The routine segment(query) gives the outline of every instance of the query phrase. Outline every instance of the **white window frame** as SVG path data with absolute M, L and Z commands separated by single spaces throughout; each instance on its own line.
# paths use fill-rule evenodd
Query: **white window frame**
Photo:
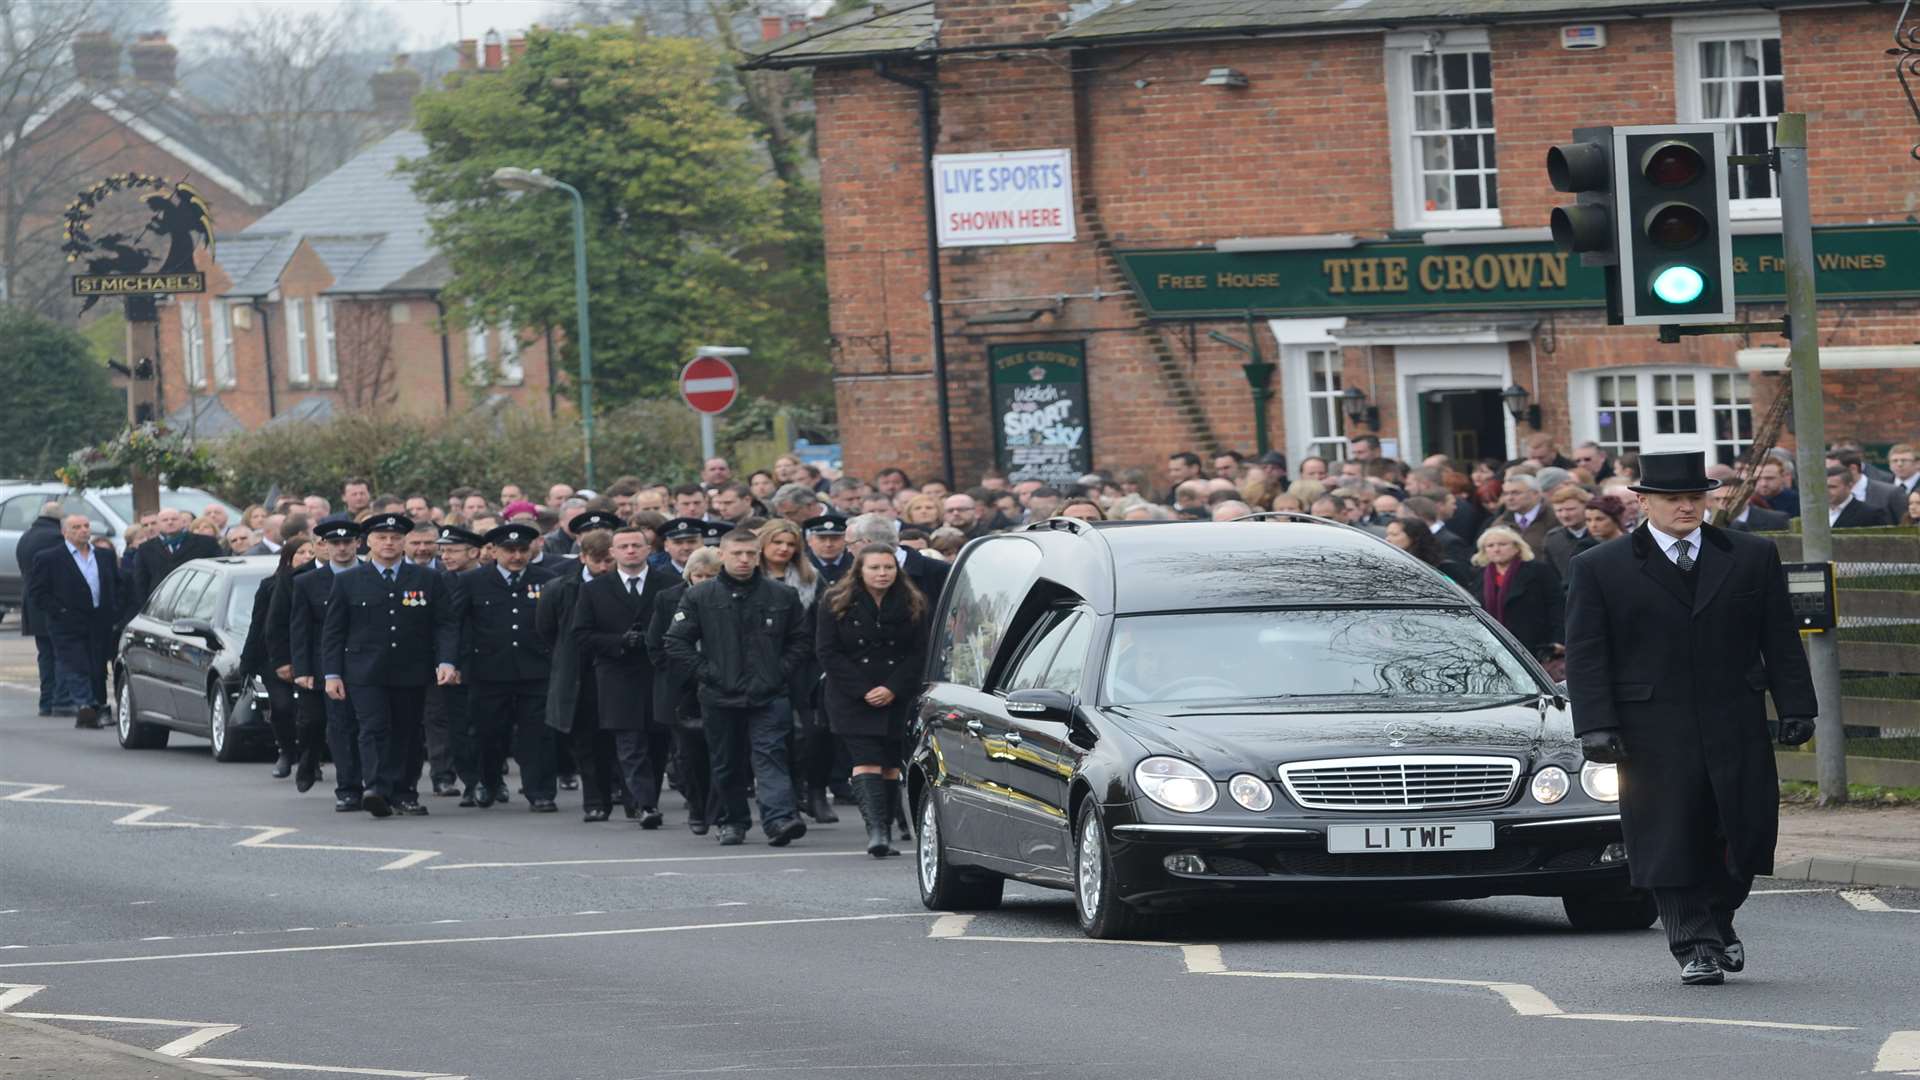
M 1618 453 L 1619 438 L 1603 438 L 1598 419 L 1598 379 L 1607 376 L 1635 378 L 1636 400 L 1633 407 L 1639 418 L 1639 437 L 1631 452 L 1704 451 L 1710 464 L 1721 460 L 1720 450 L 1726 446 L 1737 461 L 1752 446 L 1753 416 L 1751 376 L 1736 368 L 1699 365 L 1648 365 L 1586 369 L 1570 374 L 1569 396 L 1575 442 L 1593 441 L 1606 448 L 1610 456 Z M 1655 380 L 1662 376 L 1691 376 L 1694 380 L 1694 431 L 1663 434 L 1658 431 L 1658 407 L 1655 395 Z M 1744 385 L 1747 392 L 1745 402 L 1734 397 L 1724 404 L 1715 396 L 1717 376 L 1729 377 L 1729 390 Z M 1734 412 L 1734 439 L 1719 439 L 1716 424 L 1722 412 Z M 1738 412 L 1747 413 L 1747 438 L 1741 439 L 1738 433 Z
M 197 298 L 182 300 L 179 304 L 183 351 L 183 368 L 187 385 L 194 390 L 205 389 L 207 374 L 206 342 L 200 303 Z
M 324 386 L 337 386 L 339 379 L 339 370 L 333 300 L 318 296 L 315 300 L 314 369 L 317 382 Z
M 234 339 L 232 329 L 232 316 L 228 301 L 214 298 L 210 303 L 210 308 L 213 336 L 213 375 L 218 388 L 231 389 L 237 385 Z
M 1703 117 L 1699 47 L 1703 42 L 1753 39 L 1771 37 L 1782 41 L 1779 16 L 1772 13 L 1749 13 L 1711 17 L 1681 18 L 1672 19 L 1672 46 L 1675 64 L 1675 85 L 1676 121 L 1683 123 L 1718 122 L 1724 118 Z M 1775 196 L 1766 198 L 1734 198 L 1729 200 L 1729 217 L 1735 220 L 1775 220 L 1781 213 L 1775 177 Z M 1730 153 L 1738 152 L 1734 121 L 1728 121 Z M 1769 147 L 1773 139 L 1773 121 L 1767 118 Z M 1760 122 L 1758 118 L 1744 122 Z
M 287 348 L 287 367 L 289 384 L 297 387 L 304 387 L 310 384 L 309 352 L 309 340 L 306 327 L 306 298 L 287 297 L 283 302 Z
M 1268 320 L 1267 325 L 1278 347 L 1284 424 L 1284 445 L 1296 476 L 1301 461 L 1310 456 L 1322 456 L 1332 463 L 1347 459 L 1347 440 L 1343 433 L 1335 439 L 1314 439 L 1311 412 L 1317 396 L 1312 393 L 1309 366 L 1312 354 L 1319 350 L 1329 350 L 1343 358 L 1343 346 L 1333 337 L 1333 331 L 1344 329 L 1347 321 L 1344 317 L 1330 318 L 1278 319 Z M 1345 419 L 1339 405 L 1334 403 L 1336 430 L 1344 430 Z M 1318 453 L 1315 448 L 1334 444 L 1334 454 Z
M 525 383 L 525 369 L 521 358 L 524 345 L 515 329 L 510 325 L 504 323 L 495 328 L 499 344 L 498 382 L 502 385 L 519 386 Z
M 470 375 L 475 380 L 489 383 L 493 381 L 489 365 L 490 353 L 488 338 L 490 328 L 483 323 L 475 321 L 468 324 L 465 335 L 466 350 Z
M 1491 52 L 1489 36 L 1483 28 L 1465 28 L 1436 32 L 1395 32 L 1387 35 L 1384 48 L 1396 226 L 1403 229 L 1489 228 L 1502 226 L 1501 209 L 1427 211 L 1424 189 L 1413 146 L 1415 125 L 1411 65 L 1415 54 Z M 1499 175 L 1497 162 L 1493 174 L 1497 198 Z

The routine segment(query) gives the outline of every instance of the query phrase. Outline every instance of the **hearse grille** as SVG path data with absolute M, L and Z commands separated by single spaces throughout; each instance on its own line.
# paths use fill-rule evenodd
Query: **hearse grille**
M 1392 811 L 1465 808 L 1498 805 L 1510 799 L 1520 774 L 1520 761 L 1506 757 L 1409 755 L 1337 759 L 1290 763 L 1279 768 L 1279 778 L 1292 800 L 1302 808 L 1325 810 Z

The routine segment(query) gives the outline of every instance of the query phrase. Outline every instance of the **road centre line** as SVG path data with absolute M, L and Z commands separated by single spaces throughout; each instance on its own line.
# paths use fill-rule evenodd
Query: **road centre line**
M 323 1066 L 283 1062 L 205 1057 L 192 1057 L 184 1059 L 197 1064 L 240 1068 L 393 1078 L 400 1080 L 469 1080 L 465 1075 L 388 1069 Z
M 425 869 L 436 871 L 478 869 L 531 868 L 557 866 L 618 865 L 690 862 L 830 857 L 856 857 L 868 855 L 863 851 L 804 851 L 800 852 L 778 852 L 725 855 L 574 859 L 518 862 L 512 861 L 434 864 Z
M 630 928 L 360 942 L 325 945 L 273 947 L 250 949 L 24 962 L 0 964 L 0 970 L 110 965 L 164 961 L 327 952 L 359 951 L 392 948 L 628 936 L 683 932 L 875 921 L 908 918 L 931 918 L 931 912 L 905 912 L 758 920 Z

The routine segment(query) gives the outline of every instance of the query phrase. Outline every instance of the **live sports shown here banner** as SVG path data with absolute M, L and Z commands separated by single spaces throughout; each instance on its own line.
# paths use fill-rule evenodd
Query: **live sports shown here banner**
M 1091 428 L 1088 416 L 1084 344 L 1080 342 L 993 345 L 989 348 L 996 455 L 996 463 L 1014 484 L 1031 478 L 1062 489 L 1092 470 Z
M 933 159 L 939 247 L 952 247 L 1069 242 L 1076 238 L 1073 194 L 1071 152 L 1065 148 L 1005 152 L 937 155 Z

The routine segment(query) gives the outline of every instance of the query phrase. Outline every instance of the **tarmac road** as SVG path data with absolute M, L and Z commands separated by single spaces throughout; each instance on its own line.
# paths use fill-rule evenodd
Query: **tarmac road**
M 123 752 L 110 734 L 34 716 L 30 694 L 0 686 L 0 1012 L 258 1076 L 467 1076 L 497 1080 L 702 1076 L 963 1078 L 1025 1076 L 1111 1080 L 1248 1074 L 1323 1078 L 1618 1077 L 1654 1070 L 1760 1079 L 1920 1073 L 1920 987 L 1912 956 L 1920 935 L 1920 895 L 1893 889 L 1845 891 L 1804 882 L 1765 881 L 1741 917 L 1750 970 L 1722 988 L 1681 988 L 1659 932 L 1582 934 L 1568 930 L 1556 900 L 1510 899 L 1443 904 L 1302 906 L 1187 919 L 1161 944 L 1093 943 L 1080 939 L 1066 894 L 1010 887 L 1004 909 L 972 917 L 926 912 L 917 901 L 911 860 L 866 858 L 854 812 L 787 848 L 723 848 L 687 833 L 677 804 L 661 832 L 579 821 L 576 803 L 551 816 L 504 808 L 460 810 L 438 798 L 424 820 L 334 814 L 325 784 L 302 797 L 258 764 L 216 765 L 200 740 L 177 735 L 167 751 Z

